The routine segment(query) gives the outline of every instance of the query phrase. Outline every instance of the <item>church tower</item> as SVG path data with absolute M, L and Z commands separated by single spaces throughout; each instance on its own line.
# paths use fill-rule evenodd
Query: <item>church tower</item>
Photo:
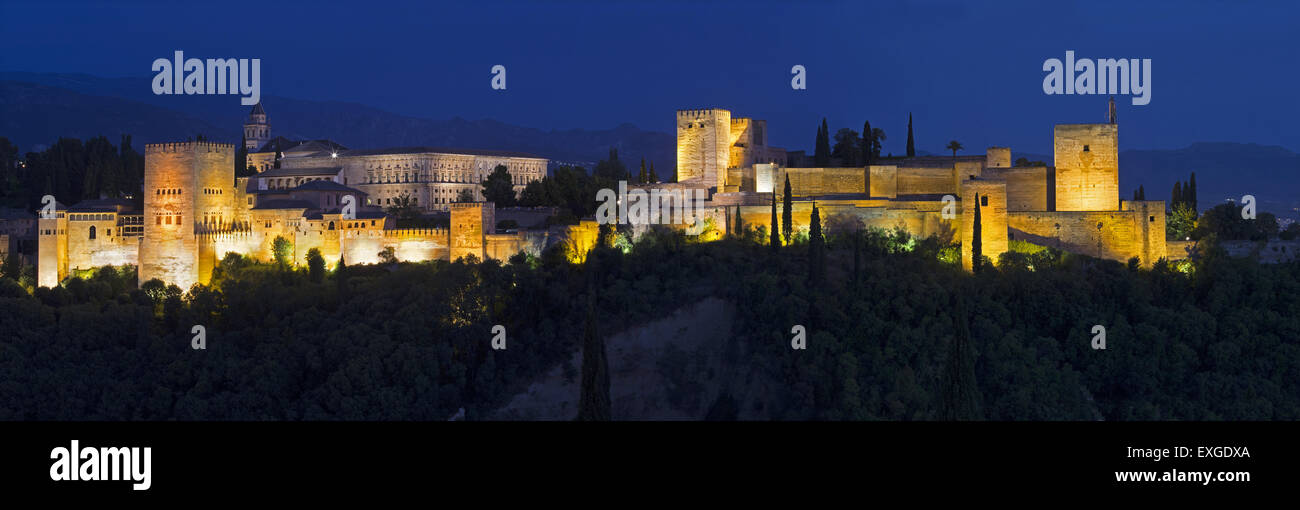
M 247 122 L 244 125 L 245 148 L 250 152 L 256 151 L 264 145 L 270 140 L 270 126 L 267 121 L 265 112 L 260 102 L 253 107 Z

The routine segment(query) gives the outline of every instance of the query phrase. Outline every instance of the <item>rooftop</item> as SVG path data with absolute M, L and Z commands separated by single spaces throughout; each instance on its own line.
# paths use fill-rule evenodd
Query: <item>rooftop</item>
M 350 150 L 340 154 L 340 156 L 361 156 L 432 153 L 443 154 L 451 154 L 523 158 L 544 159 L 534 154 L 515 151 L 469 149 L 421 146 L 412 146 L 410 147 L 399 147 L 376 149 Z

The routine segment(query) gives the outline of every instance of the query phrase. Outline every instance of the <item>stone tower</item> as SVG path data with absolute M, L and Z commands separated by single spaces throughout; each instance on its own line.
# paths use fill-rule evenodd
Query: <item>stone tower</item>
M 1118 168 L 1118 124 L 1067 124 L 1055 126 L 1054 135 L 1055 192 L 1057 211 L 1117 211 L 1119 207 Z
M 485 253 L 484 248 L 485 243 L 484 238 L 485 234 L 492 233 L 495 229 L 495 204 L 491 202 L 451 203 L 450 220 L 450 230 L 449 257 L 452 262 L 469 255 L 473 255 L 480 260 L 484 260 Z
M 706 109 L 702 110 L 677 110 L 677 182 L 694 181 L 705 187 L 721 191 L 726 184 L 726 175 L 731 157 L 731 112 L 723 109 Z
M 981 209 L 981 254 L 996 264 L 1000 255 L 1008 250 L 1008 223 L 1006 205 L 1007 194 L 1005 181 L 989 179 L 967 179 L 960 185 L 961 201 L 961 236 L 962 264 L 967 271 L 973 268 L 974 208 L 977 202 Z
M 43 215 L 38 215 L 38 234 L 37 285 L 45 287 L 56 287 L 68 273 L 67 222 L 66 211 L 60 207 L 48 218 Z
M 185 142 L 180 143 L 149 144 L 145 146 L 144 199 L 144 225 L 139 257 L 139 281 L 141 285 L 154 277 L 187 291 L 194 283 L 207 281 L 211 274 L 201 274 L 197 233 L 235 217 L 233 177 L 234 145 L 205 142 Z
M 253 107 L 253 108 L 246 123 L 244 125 L 245 148 L 251 152 L 260 148 L 270 140 L 270 126 L 267 120 L 266 114 L 260 102 Z

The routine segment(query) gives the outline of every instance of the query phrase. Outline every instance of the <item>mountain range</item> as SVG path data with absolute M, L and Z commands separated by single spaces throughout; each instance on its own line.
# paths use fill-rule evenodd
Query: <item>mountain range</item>
M 237 96 L 153 95 L 149 78 L 106 78 L 81 74 L 0 72 L 0 135 L 8 138 L 24 152 L 38 150 L 62 137 L 87 138 L 103 134 L 116 144 L 121 134 L 130 134 L 139 151 L 141 144 L 185 139 L 200 134 L 211 140 L 238 143 L 250 107 L 239 106 Z M 355 150 L 409 145 L 523 151 L 561 162 L 590 167 L 616 147 L 622 160 L 635 172 L 641 158 L 655 163 L 660 175 L 670 175 L 675 162 L 675 134 L 642 130 L 629 122 L 607 129 L 544 130 L 508 124 L 489 119 L 471 120 L 460 118 L 437 120 L 401 115 L 354 102 L 305 100 L 274 96 L 262 97 L 274 135 L 297 139 L 331 139 Z M 1197 173 L 1200 208 L 1205 209 L 1228 199 L 1240 200 L 1243 195 L 1255 195 L 1261 210 L 1292 218 L 1300 218 L 1300 155 L 1280 146 L 1219 142 L 1197 142 L 1180 149 L 1158 150 L 1128 149 L 1120 152 L 1121 198 L 1129 198 L 1139 185 L 1144 187 L 1147 199 L 1168 199 L 1175 180 L 1187 181 L 1192 171 Z M 1013 152 L 1013 157 L 1051 162 L 1051 156 Z

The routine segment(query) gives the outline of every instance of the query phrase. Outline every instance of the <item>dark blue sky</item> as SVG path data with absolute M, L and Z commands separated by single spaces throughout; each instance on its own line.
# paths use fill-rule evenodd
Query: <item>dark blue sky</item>
M 85 73 L 111 77 L 151 76 L 150 63 L 179 49 L 194 58 L 262 58 L 263 95 L 358 102 L 413 116 L 487 118 L 540 128 L 609 128 L 624 122 L 671 133 L 676 108 L 724 107 L 739 115 L 767 119 L 772 144 L 811 150 L 817 125 L 824 115 L 832 127 L 860 129 L 865 119 L 887 131 L 886 152 L 903 153 L 908 112 L 914 112 L 918 149 L 942 153 L 947 140 L 958 139 L 971 149 L 1008 144 L 1014 151 L 1050 153 L 1052 123 L 1103 121 L 1105 97 L 1044 95 L 1042 62 L 1074 49 L 1081 58 L 1152 58 L 1152 103 L 1137 107 L 1120 98 L 1121 148 L 1178 148 L 1197 141 L 1258 142 L 1300 150 L 1295 121 L 1300 118 L 1300 9 L 1295 2 L 979 2 L 848 3 L 830 2 L 491 2 L 386 4 L 376 1 L 345 3 L 202 2 L 192 5 L 130 1 L 90 5 L 6 0 L 0 8 L 4 32 L 0 70 Z M 497 63 L 508 66 L 508 91 L 491 91 L 489 69 Z M 797 63 L 808 68 L 808 91 L 790 90 L 790 68 Z

